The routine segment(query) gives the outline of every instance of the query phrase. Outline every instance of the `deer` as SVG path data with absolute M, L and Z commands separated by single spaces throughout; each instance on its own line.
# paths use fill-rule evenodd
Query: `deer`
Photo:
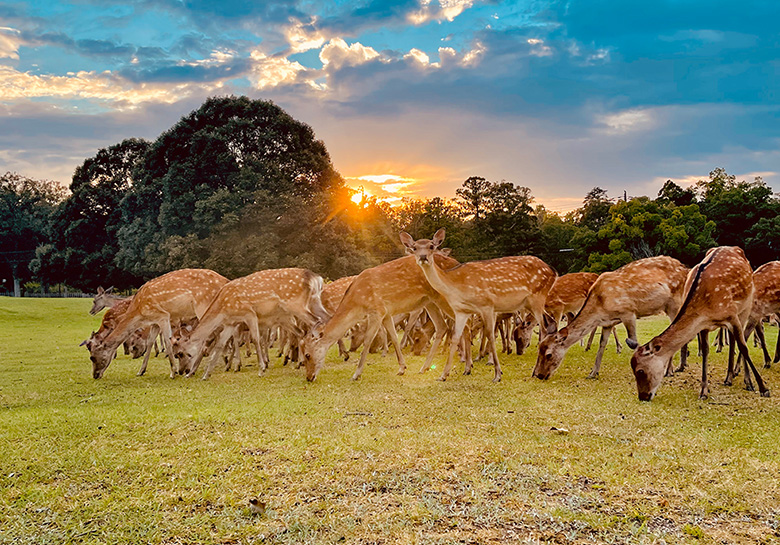
M 332 316 L 343 298 L 345 293 L 355 279 L 357 275 L 353 275 L 335 280 L 325 285 L 322 292 L 322 303 L 328 314 Z M 348 361 L 349 357 L 349 352 L 345 347 L 343 338 L 337 341 L 339 353 L 339 357 L 343 357 L 344 361 Z
M 665 369 L 673 354 L 698 334 L 701 341 L 702 353 L 702 372 L 700 398 L 707 398 L 709 394 L 707 378 L 707 362 L 709 347 L 707 340 L 708 332 L 723 326 L 727 328 L 745 362 L 744 381 L 747 390 L 754 391 L 750 371 L 754 375 L 762 397 L 770 397 L 770 391 L 766 386 L 751 359 L 743 332 L 752 310 L 754 290 L 752 269 L 741 247 L 723 246 L 709 249 L 703 261 L 694 267 L 687 276 L 685 287 L 685 299 L 679 312 L 667 329 L 634 352 L 630 362 L 637 386 L 638 396 L 641 401 L 651 401 L 662 383 Z M 727 375 L 727 385 L 730 379 Z
M 599 274 L 587 272 L 579 272 L 566 274 L 557 278 L 550 291 L 545 306 L 545 313 L 551 317 L 557 331 L 562 317 L 566 316 L 568 323 L 572 321 L 583 305 L 587 297 L 588 291 L 598 278 Z M 530 346 L 531 336 L 536 322 L 532 315 L 526 315 L 513 331 L 513 337 L 515 341 L 518 355 L 522 355 L 526 347 Z M 617 352 L 620 353 L 621 346 L 617 336 L 617 331 L 613 328 L 612 332 L 615 339 Z M 588 343 L 589 347 L 597 328 L 593 328 Z
M 316 324 L 327 320 L 329 316 L 321 301 L 323 282 L 321 277 L 306 269 L 296 268 L 285 268 L 260 271 L 224 284 L 208 306 L 189 336 L 180 342 L 176 355 L 188 371 L 186 377 L 193 377 L 203 358 L 208 341 L 216 335 L 210 358 L 202 379 L 207 380 L 226 344 L 242 324 L 247 326 L 258 353 L 259 375 L 262 376 L 267 369 L 267 363 L 262 356 L 265 351 L 261 341 L 260 327 L 270 328 L 280 324 L 300 336 L 305 332 L 300 327 L 309 328 Z
M 112 294 L 113 286 L 112 286 L 105 290 L 101 287 L 97 287 L 97 292 L 93 300 L 93 305 L 89 312 L 91 316 L 96 314 L 105 308 L 112 308 L 120 302 L 129 299 L 124 297 L 119 296 Z
M 162 332 L 164 348 L 171 366 L 171 379 L 179 372 L 179 366 L 175 360 L 171 344 L 172 322 L 189 319 L 202 316 L 211 301 L 222 286 L 228 282 L 227 278 L 213 271 L 205 269 L 181 269 L 163 275 L 149 281 L 143 285 L 132 299 L 127 309 L 119 318 L 114 328 L 104 337 L 97 338 L 90 348 L 90 357 L 93 367 L 93 378 L 100 379 L 116 354 L 117 347 L 136 330 L 151 327 L 150 339 L 154 339 Z M 147 357 L 142 368 L 146 368 Z
M 435 332 L 432 344 L 420 373 L 430 368 L 433 357 L 447 329 L 442 312 L 452 315 L 452 311 L 442 297 L 429 285 L 412 255 L 393 260 L 363 271 L 355 278 L 332 317 L 323 327 L 316 329 L 303 340 L 304 361 L 307 381 L 314 381 L 323 367 L 327 350 L 350 329 L 363 319 L 368 323 L 363 350 L 352 379 L 357 381 L 363 372 L 369 349 L 380 328 L 384 327 L 393 346 L 399 365 L 397 373 L 402 376 L 407 368 L 397 337 L 393 317 L 400 314 L 410 313 L 424 307 L 434 324 Z M 459 265 L 457 261 L 441 253 L 436 253 L 432 258 L 442 267 L 449 268 Z
M 408 253 L 412 254 L 429 285 L 444 298 L 455 314 L 455 321 L 447 363 L 439 380 L 446 380 L 452 368 L 454 355 L 468 320 L 472 314 L 477 314 L 483 322 L 494 367 L 494 382 L 500 382 L 502 373 L 495 345 L 495 323 L 497 314 L 529 311 L 539 322 L 543 324 L 544 306 L 547 295 L 557 275 L 545 262 L 535 256 L 515 256 L 465 263 L 447 270 L 438 265 L 433 257 L 445 238 L 445 229 L 441 228 L 435 233 L 432 239 L 422 239 L 415 241 L 408 233 L 400 232 L 400 238 Z
M 590 289 L 584 304 L 574 319 L 559 331 L 549 336 L 540 343 L 533 376 L 543 380 L 549 379 L 561 364 L 567 350 L 596 327 L 602 327 L 601 339 L 594 366 L 587 378 L 594 379 L 598 377 L 605 347 L 615 325 L 623 323 L 628 333 L 626 344 L 633 349 L 637 348 L 636 319 L 663 313 L 673 320 L 682 304 L 684 286 L 688 268 L 677 260 L 667 256 L 658 256 L 638 260 L 623 266 L 615 271 L 602 273 Z M 681 356 L 683 367 L 687 353 L 683 349 Z
M 750 315 L 744 328 L 744 336 L 746 340 L 754 330 L 762 349 L 764 358 L 764 368 L 770 368 L 772 361 L 767 348 L 762 325 L 762 321 L 766 317 L 780 312 L 780 261 L 773 261 L 764 264 L 753 272 L 754 296 Z M 775 352 L 776 359 L 780 346 L 780 336 L 779 334 Z

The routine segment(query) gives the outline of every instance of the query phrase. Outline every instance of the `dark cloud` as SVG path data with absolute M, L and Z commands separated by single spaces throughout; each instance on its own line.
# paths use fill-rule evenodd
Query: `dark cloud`
M 208 82 L 220 80 L 227 78 L 236 78 L 246 74 L 252 66 L 247 59 L 238 58 L 225 62 L 210 64 L 184 64 L 152 63 L 148 66 L 131 65 L 118 71 L 119 76 L 135 83 L 150 82 L 172 82 L 176 83 L 197 82 Z

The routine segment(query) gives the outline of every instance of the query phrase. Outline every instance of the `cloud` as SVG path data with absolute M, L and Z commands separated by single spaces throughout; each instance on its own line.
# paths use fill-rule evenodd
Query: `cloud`
M 18 71 L 10 67 L 0 65 L 0 101 L 13 101 L 36 98 L 92 99 L 109 102 L 112 108 L 131 108 L 146 102 L 173 103 L 192 93 L 193 89 L 191 83 L 175 84 L 158 84 L 144 83 L 136 84 L 108 72 L 82 71 L 63 76 L 39 75 Z
M 332 38 L 328 43 L 323 46 L 319 54 L 319 58 L 324 67 L 333 68 L 340 68 L 344 66 L 354 66 L 366 63 L 379 57 L 379 53 L 371 47 L 367 47 L 358 42 L 349 45 L 341 38 Z
M 415 25 L 421 25 L 433 21 L 439 21 L 443 20 L 452 21 L 465 10 L 473 6 L 474 0 L 439 0 L 435 2 L 431 0 L 420 0 L 420 8 L 408 14 L 408 20 Z
M 18 51 L 20 46 L 24 43 L 19 30 L 7 27 L 0 27 L 0 58 L 4 58 L 19 59 Z
M 311 79 L 307 77 L 311 71 L 296 61 L 289 61 L 286 57 L 272 56 L 268 56 L 262 52 L 257 50 L 252 52 L 251 57 L 253 65 L 249 78 L 255 88 L 262 90 L 279 86 L 286 86 L 307 83 L 311 86 L 316 87 L 316 84 Z

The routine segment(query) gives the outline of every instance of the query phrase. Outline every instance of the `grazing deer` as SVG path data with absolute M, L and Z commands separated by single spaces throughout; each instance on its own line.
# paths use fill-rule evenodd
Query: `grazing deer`
M 322 293 L 322 303 L 328 314 L 332 316 L 335 312 L 348 289 L 356 277 L 356 275 L 344 277 L 324 285 Z M 349 352 L 345 347 L 343 337 L 337 341 L 339 354 L 346 362 L 349 358 Z
M 744 330 L 746 340 L 754 330 L 760 342 L 764 357 L 764 367 L 769 368 L 772 362 L 766 344 L 762 323 L 764 317 L 780 312 L 780 261 L 773 261 L 764 264 L 753 272 L 754 294 L 752 309 Z M 780 336 L 779 334 L 775 357 L 777 357 L 777 351 L 780 346 Z
M 118 346 L 138 329 L 151 327 L 150 339 L 154 339 L 162 331 L 165 350 L 171 365 L 171 379 L 180 370 L 174 358 L 171 345 L 172 323 L 202 316 L 211 301 L 219 290 L 228 280 L 214 271 L 203 269 L 183 269 L 168 273 L 152 280 L 143 285 L 132 299 L 127 309 L 119 318 L 115 326 L 105 337 L 96 339 L 90 349 L 94 378 L 99 380 L 115 356 Z M 144 370 L 148 358 L 144 362 Z
M 89 312 L 90 315 L 94 315 L 105 308 L 112 308 L 120 302 L 129 299 L 124 297 L 119 296 L 112 294 L 113 286 L 105 290 L 101 287 L 98 287 L 97 292 L 93 300 L 93 305 Z
M 461 339 L 464 329 L 471 314 L 477 314 L 483 321 L 494 366 L 494 382 L 500 381 L 502 374 L 495 346 L 495 322 L 497 313 L 509 313 L 528 310 L 539 322 L 543 323 L 544 305 L 547 295 L 555 280 L 556 274 L 548 265 L 538 258 L 531 256 L 516 256 L 466 263 L 448 270 L 442 269 L 432 257 L 445 238 L 445 229 L 439 229 L 432 239 L 422 239 L 415 241 L 408 233 L 400 232 L 400 238 L 408 252 L 414 256 L 427 281 L 447 302 L 456 315 L 447 363 L 440 380 L 446 380 L 452 368 L 454 354 Z
M 666 367 L 673 354 L 699 333 L 702 349 L 702 373 L 700 397 L 705 399 L 709 393 L 707 380 L 708 332 L 726 325 L 745 362 L 744 379 L 747 390 L 753 390 L 750 370 L 755 376 L 762 397 L 769 397 L 770 393 L 750 358 L 748 348 L 743 335 L 743 329 L 751 313 L 754 288 L 752 269 L 741 248 L 725 246 L 710 249 L 702 262 L 691 270 L 685 284 L 685 300 L 677 316 L 666 330 L 635 351 L 630 363 L 636 380 L 639 400 L 651 401 L 662 381 Z
M 677 260 L 666 255 L 637 260 L 624 266 L 613 272 L 602 273 L 590 289 L 586 300 L 576 317 L 565 327 L 556 333 L 549 336 L 540 343 L 536 365 L 532 375 L 543 380 L 550 378 L 560 365 L 568 349 L 596 327 L 602 327 L 601 339 L 594 366 L 588 378 L 598 377 L 604 350 L 615 325 L 623 323 L 628 333 L 626 344 L 635 349 L 638 345 L 636 334 L 636 319 L 663 313 L 673 320 L 682 304 L 684 284 L 688 269 Z M 687 355 L 683 349 L 683 360 Z
M 352 379 L 357 380 L 363 372 L 369 349 L 381 326 L 388 332 L 399 363 L 398 375 L 402 375 L 406 369 L 405 359 L 401 351 L 396 332 L 393 317 L 400 314 L 409 313 L 424 307 L 435 326 L 434 339 L 422 371 L 428 369 L 447 328 L 442 312 L 452 313 L 446 302 L 428 283 L 413 257 L 406 256 L 363 271 L 355 279 L 332 317 L 320 331 L 316 330 L 304 339 L 303 348 L 307 380 L 313 381 L 323 366 L 327 350 L 350 329 L 363 320 L 368 321 L 363 351 Z M 458 261 L 437 253 L 433 258 L 442 267 L 448 268 L 458 265 Z
M 225 283 L 216 295 L 189 336 L 180 342 L 176 355 L 188 370 L 187 377 L 194 376 L 204 355 L 208 341 L 216 334 L 216 340 L 211 348 L 211 358 L 202 378 L 206 380 L 228 341 L 242 325 L 246 325 L 258 352 L 259 374 L 263 373 L 268 367 L 262 356 L 265 351 L 261 339 L 260 328 L 281 325 L 301 335 L 299 324 L 307 328 L 327 319 L 329 315 L 322 305 L 321 296 L 323 281 L 321 277 L 306 269 L 289 268 L 265 270 Z
M 597 278 L 598 274 L 586 272 L 566 274 L 557 278 L 549 292 L 545 304 L 545 313 L 554 321 L 556 331 L 559 323 L 563 316 L 576 314 L 584 304 L 588 291 Z M 518 355 L 522 355 L 525 348 L 529 346 L 534 326 L 538 324 L 532 315 L 527 315 L 515 329 L 513 333 Z

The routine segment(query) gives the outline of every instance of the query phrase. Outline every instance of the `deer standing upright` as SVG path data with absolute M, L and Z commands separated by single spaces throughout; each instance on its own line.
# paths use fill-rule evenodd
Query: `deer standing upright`
M 162 331 L 165 350 L 171 365 L 171 379 L 178 372 L 179 367 L 174 358 L 171 346 L 172 321 L 189 319 L 202 316 L 211 301 L 219 290 L 228 280 L 214 271 L 203 269 L 183 269 L 168 273 L 152 280 L 143 285 L 132 299 L 127 309 L 119 318 L 114 328 L 104 337 L 95 339 L 90 349 L 94 379 L 101 378 L 106 369 L 117 353 L 115 349 L 137 329 L 153 327 L 149 337 L 153 339 Z
M 685 282 L 685 300 L 677 316 L 666 330 L 635 351 L 630 363 L 636 380 L 639 399 L 645 401 L 652 399 L 661 383 L 669 360 L 676 351 L 698 334 L 700 335 L 702 351 L 702 372 L 700 397 L 705 398 L 710 394 L 707 381 L 708 332 L 726 325 L 745 361 L 744 379 L 747 390 L 753 390 L 750 371 L 754 374 L 762 397 L 769 397 L 770 393 L 750 358 L 748 348 L 743 335 L 744 327 L 751 313 L 754 289 L 752 269 L 741 248 L 724 246 L 710 249 L 702 262 L 692 269 Z
M 455 313 L 455 323 L 447 363 L 440 379 L 445 381 L 451 370 L 455 351 L 471 314 L 478 314 L 481 318 L 488 336 L 488 343 L 494 366 L 494 382 L 500 381 L 502 373 L 495 346 L 495 322 L 497 313 L 508 313 L 527 310 L 535 316 L 539 323 L 543 323 L 544 304 L 548 293 L 557 275 L 544 261 L 532 256 L 516 256 L 466 263 L 448 270 L 442 269 L 432 257 L 445 238 L 445 229 L 439 229 L 432 239 L 422 239 L 415 241 L 409 234 L 402 232 L 399 237 L 409 253 L 413 255 L 430 285 L 444 298 Z
M 677 260 L 666 255 L 638 260 L 624 266 L 613 272 L 601 274 L 589 290 L 587 298 L 580 311 L 570 323 L 558 332 L 549 336 L 540 343 L 537 362 L 532 375 L 538 378 L 547 379 L 557 370 L 569 348 L 595 328 L 602 327 L 601 341 L 593 368 L 588 378 L 597 378 L 605 347 L 614 326 L 622 322 L 628 331 L 627 345 L 635 349 L 638 344 L 636 334 L 636 319 L 663 313 L 672 319 L 676 316 L 683 300 L 683 290 L 688 269 Z M 683 350 L 682 359 L 688 355 Z
M 763 264 L 753 272 L 754 296 L 750 315 L 745 326 L 744 335 L 747 340 L 754 329 L 760 343 L 764 357 L 764 368 L 770 368 L 772 360 L 767 349 L 763 328 L 761 324 L 763 319 L 770 315 L 780 313 L 780 261 L 774 261 Z M 775 352 L 776 359 L 780 345 L 780 336 L 779 334 Z

